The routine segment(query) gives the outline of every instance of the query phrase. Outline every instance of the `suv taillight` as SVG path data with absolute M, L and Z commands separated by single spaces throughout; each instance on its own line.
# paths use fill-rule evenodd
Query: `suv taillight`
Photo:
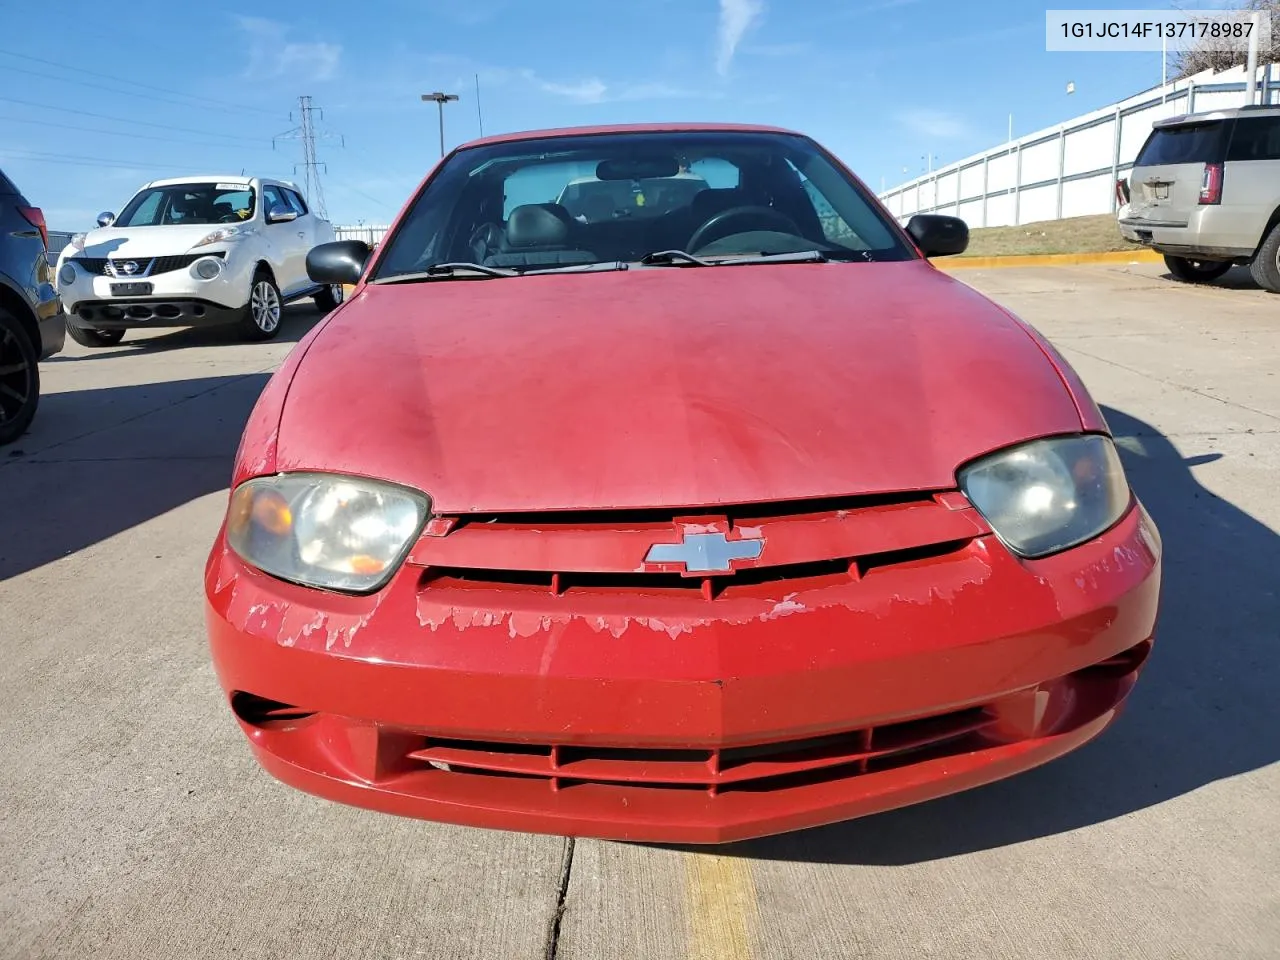
M 49 242 L 46 222 L 43 214 L 41 208 L 18 206 L 18 211 L 27 221 L 38 229 L 47 251 Z
M 1130 202 L 1130 192 L 1127 178 L 1119 178 L 1116 183 L 1115 190 L 1117 202 L 1119 206 L 1124 206 Z
M 1218 204 L 1221 202 L 1224 171 L 1223 163 L 1209 163 L 1205 165 L 1199 197 L 1199 204 L 1204 205 Z

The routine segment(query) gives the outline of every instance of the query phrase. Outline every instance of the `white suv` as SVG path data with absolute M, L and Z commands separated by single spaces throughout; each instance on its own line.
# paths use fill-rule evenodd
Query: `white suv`
M 83 346 L 108 346 L 119 342 L 127 329 L 236 324 L 246 339 L 268 339 L 278 334 L 284 302 L 311 296 L 323 312 L 341 303 L 342 286 L 318 286 L 307 277 L 305 257 L 312 247 L 335 239 L 331 224 L 313 214 L 293 183 L 253 177 L 222 176 L 177 178 L 152 182 L 141 188 L 116 217 L 107 212 L 98 217 L 99 228 L 73 238 L 58 260 L 57 288 L 66 310 L 68 333 Z
M 1255 106 L 1175 117 L 1157 122 L 1138 156 L 1130 176 L 1116 184 L 1122 206 L 1117 217 L 1122 235 L 1132 242 L 1144 244 L 1162 253 L 1173 277 L 1188 282 L 1209 282 L 1226 273 L 1233 264 L 1248 264 L 1259 286 L 1280 294 L 1280 106 Z

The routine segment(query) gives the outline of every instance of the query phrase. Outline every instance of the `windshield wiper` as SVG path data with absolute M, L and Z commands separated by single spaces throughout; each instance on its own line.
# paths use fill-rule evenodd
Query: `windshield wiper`
M 619 261 L 572 264 L 550 267 L 536 267 L 519 270 L 519 276 L 533 276 L 546 274 L 567 273 L 580 273 L 622 271 L 629 269 L 629 264 Z
M 492 267 L 474 263 L 460 262 L 452 262 L 432 265 L 420 272 L 395 275 L 370 281 L 375 284 L 403 283 L 439 279 L 450 279 L 465 273 L 473 273 L 484 277 L 503 278 L 520 276 L 517 272 L 508 269 Z
M 828 262 L 831 258 L 826 254 L 817 250 L 779 253 L 769 253 L 765 252 L 755 255 L 727 257 L 716 261 L 717 265 L 751 264 L 768 263 L 817 263 Z
M 748 255 L 725 255 L 712 258 L 697 256 L 681 250 L 667 250 L 647 254 L 639 260 L 640 264 L 650 266 L 678 265 L 699 266 L 727 266 L 745 264 L 776 263 L 796 263 L 827 262 L 830 258 L 825 254 L 817 250 L 771 254 L 767 253 Z
M 698 257 L 683 250 L 672 249 L 649 253 L 642 257 L 638 262 L 643 265 L 673 265 L 678 263 L 699 266 L 715 266 L 713 262 Z

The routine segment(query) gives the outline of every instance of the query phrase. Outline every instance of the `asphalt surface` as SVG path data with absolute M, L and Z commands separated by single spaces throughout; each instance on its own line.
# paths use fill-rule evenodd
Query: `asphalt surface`
M 1093 745 L 1041 769 L 973 792 L 842 825 L 707 852 L 502 833 L 416 822 L 342 807 L 282 787 L 259 770 L 221 698 L 203 644 L 200 571 L 221 513 L 238 431 L 264 381 L 317 316 L 308 308 L 291 308 L 281 341 L 248 346 L 209 332 L 130 336 L 120 347 L 90 352 L 75 345 L 43 367 L 46 396 L 32 432 L 0 456 L 0 959 L 12 958 L 548 958 L 1073 958 L 1276 958 L 1280 953 L 1280 484 L 1280 302 L 1233 276 L 1214 289 L 1173 285 L 1156 266 L 959 271 L 958 275 L 1045 330 L 1082 374 L 1120 438 L 1130 478 L 1160 525 L 1166 545 L 1164 609 L 1157 649 L 1122 721 Z

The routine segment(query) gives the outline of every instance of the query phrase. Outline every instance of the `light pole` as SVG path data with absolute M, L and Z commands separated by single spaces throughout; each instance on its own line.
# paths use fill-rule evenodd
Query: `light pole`
M 433 101 L 438 105 L 439 119 L 440 154 L 442 158 L 445 152 L 444 141 L 443 107 L 445 103 L 459 100 L 458 95 L 436 91 L 428 94 L 421 94 L 421 101 Z

